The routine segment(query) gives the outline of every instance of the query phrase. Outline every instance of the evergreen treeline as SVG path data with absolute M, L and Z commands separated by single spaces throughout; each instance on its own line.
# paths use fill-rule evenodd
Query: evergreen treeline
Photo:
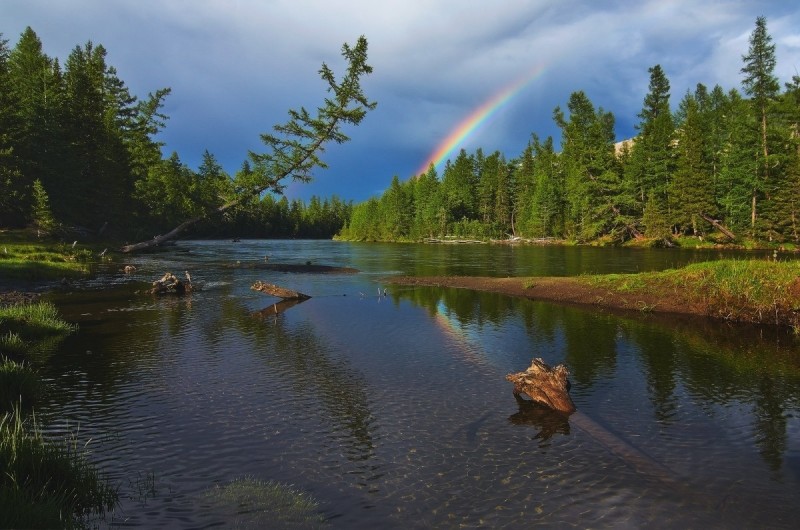
M 643 235 L 668 244 L 673 235 L 717 235 L 715 228 L 731 231 L 737 236 L 767 241 L 800 241 L 800 76 L 795 76 L 782 89 L 775 75 L 775 48 L 763 17 L 758 17 L 741 70 L 743 91 L 700 85 L 683 96 L 675 112 L 670 109 L 670 84 L 660 64 L 649 69 L 650 83 L 639 117 L 638 134 L 632 141 L 615 143 L 614 114 L 595 107 L 583 91 L 571 93 L 565 110 L 557 107 L 552 115 L 561 132 L 561 149 L 557 152 L 552 137 L 542 139 L 535 134 L 520 157 L 508 162 L 499 151 L 487 156 L 480 148 L 472 155 L 462 150 L 452 163 L 448 159 L 440 179 L 433 165 L 426 173 L 401 183 L 396 176 L 382 196 L 354 206 L 350 222 L 339 235 L 343 238 L 365 240 L 415 240 L 442 236 L 500 238 L 512 235 L 533 238 L 622 241 Z
M 176 153 L 164 158 L 161 144 L 156 138 L 168 119 L 161 110 L 170 88 L 159 89 L 142 100 L 132 95 L 113 67 L 108 64 L 106 49 L 90 42 L 74 48 L 62 66 L 58 59 L 48 57 L 43 51 L 41 40 L 31 28 L 26 29 L 13 49 L 0 33 L 0 227 L 21 227 L 33 224 L 49 232 L 63 226 L 122 238 L 147 239 L 165 228 L 210 210 L 252 184 L 258 177 L 247 161 L 235 175 L 228 175 L 209 151 L 205 152 L 198 170 L 189 168 Z M 269 193 L 203 225 L 195 235 L 224 235 L 270 237 L 330 237 L 343 227 L 352 206 L 334 197 L 331 201 L 312 198 L 310 204 L 276 198 Z
M 312 196 L 308 203 L 296 199 L 289 201 L 284 195 L 278 199 L 270 193 L 262 198 L 234 211 L 231 215 L 224 216 L 222 222 L 217 219 L 198 228 L 202 233 L 209 237 L 278 238 L 329 239 L 339 232 L 349 219 L 352 211 L 352 201 L 345 202 L 336 196 L 322 200 L 316 196 Z

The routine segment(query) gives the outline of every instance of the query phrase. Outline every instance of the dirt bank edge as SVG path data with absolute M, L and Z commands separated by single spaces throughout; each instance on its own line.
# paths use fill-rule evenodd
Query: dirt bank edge
M 502 278 L 471 276 L 431 276 L 425 277 L 395 276 L 384 279 L 386 283 L 408 286 L 428 286 L 458 288 L 497 293 L 537 300 L 629 311 L 666 313 L 707 316 L 709 312 L 707 307 L 690 300 L 679 292 L 659 293 L 655 292 L 643 293 L 621 293 L 590 285 L 584 279 L 573 277 L 522 277 Z

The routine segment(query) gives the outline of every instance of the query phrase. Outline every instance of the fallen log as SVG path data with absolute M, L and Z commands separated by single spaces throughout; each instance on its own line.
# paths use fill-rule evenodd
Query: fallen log
M 717 220 L 712 218 L 704 213 L 700 213 L 699 216 L 711 224 L 730 239 L 732 241 L 736 239 L 735 234 L 723 225 Z
M 508 374 L 505 378 L 514 384 L 513 392 L 516 397 L 523 393 L 536 402 L 567 415 L 574 413 L 576 408 L 569 394 L 568 370 L 562 363 L 552 368 L 540 358 L 534 358 L 529 368 L 523 372 Z
M 276 285 L 260 281 L 256 281 L 251 287 L 251 289 L 273 296 L 281 298 L 285 300 L 306 300 L 312 297 L 302 293 L 289 289 L 284 288 Z

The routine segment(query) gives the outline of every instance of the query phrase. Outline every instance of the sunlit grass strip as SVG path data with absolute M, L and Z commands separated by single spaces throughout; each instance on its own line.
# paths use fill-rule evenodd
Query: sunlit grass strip
M 89 272 L 89 268 L 83 263 L 62 261 L 58 262 L 54 261 L 33 261 L 26 259 L 11 258 L 13 259 L 0 259 L 0 275 L 9 280 L 23 280 L 27 281 L 48 280 L 57 280 L 66 277 L 70 278 L 82 276 Z
M 89 515 L 102 515 L 111 510 L 118 504 L 118 492 L 107 483 L 87 460 L 85 452 L 79 449 L 75 441 L 59 444 L 45 441 L 34 423 L 23 422 L 18 410 L 0 417 L 0 469 L 5 470 L 0 476 L 0 528 L 69 528 L 79 526 Z
M 6 412 L 12 410 L 15 405 L 21 404 L 23 408 L 28 408 L 33 405 L 40 395 L 42 384 L 38 375 L 30 365 L 23 363 L 18 363 L 7 359 L 0 362 L 0 411 Z
M 92 250 L 78 246 L 74 249 L 71 244 L 61 243 L 27 242 L 20 241 L 21 234 L 2 232 L 0 236 L 0 276 L 7 280 L 24 280 L 28 281 L 47 280 L 56 280 L 66 277 L 70 278 L 84 275 L 90 271 L 86 263 L 92 261 Z
M 21 336 L 22 340 L 29 341 L 54 335 L 69 334 L 76 330 L 77 326 L 63 320 L 54 305 L 48 302 L 37 302 L 30 304 L 19 304 L 0 308 L 0 333 L 15 333 Z
M 216 486 L 206 494 L 206 498 L 213 501 L 215 505 L 233 510 L 240 518 L 239 523 L 246 525 L 259 525 L 277 527 L 308 528 L 318 528 L 324 526 L 325 518 L 319 511 L 319 503 L 311 496 L 288 485 L 272 481 L 264 481 L 249 477 L 244 477 L 223 486 Z
M 688 301 L 704 304 L 713 316 L 739 321 L 788 325 L 800 331 L 800 261 L 734 260 L 704 262 L 689 265 L 684 268 L 634 274 L 616 274 L 581 277 L 590 285 L 622 293 L 643 293 L 670 296 L 677 292 Z

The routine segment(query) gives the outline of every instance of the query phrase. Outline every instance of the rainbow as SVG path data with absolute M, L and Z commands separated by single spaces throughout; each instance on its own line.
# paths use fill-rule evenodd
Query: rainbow
M 524 88 L 539 77 L 544 72 L 544 65 L 538 65 L 529 72 L 495 94 L 475 109 L 453 129 L 425 161 L 416 174 L 419 175 L 427 172 L 431 164 L 438 168 L 466 138 L 477 130 Z

